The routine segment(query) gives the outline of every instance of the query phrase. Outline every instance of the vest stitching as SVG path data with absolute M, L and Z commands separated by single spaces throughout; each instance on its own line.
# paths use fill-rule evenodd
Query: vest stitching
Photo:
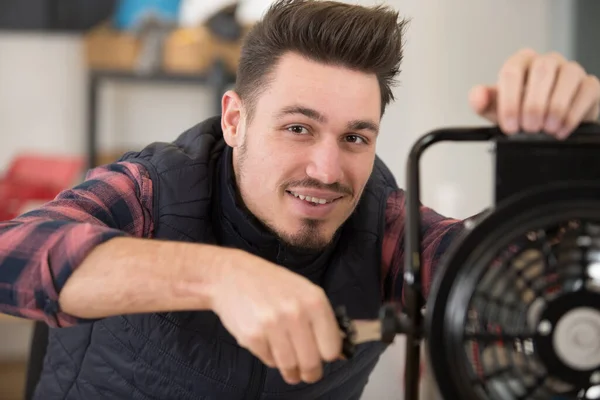
M 138 330 L 136 326 L 132 324 L 124 317 L 120 317 L 136 334 L 146 341 L 147 345 L 148 344 L 160 353 L 173 361 L 179 365 L 209 380 L 211 380 L 215 383 L 217 383 L 229 388 L 238 390 L 238 391 L 243 389 L 228 383 L 226 383 L 219 379 L 211 376 L 209 376 L 186 363 L 179 358 L 174 356 L 163 349 L 159 347 L 152 343 L 148 337 Z M 114 338 L 116 336 L 107 328 L 108 333 L 109 331 Z M 118 338 L 116 338 L 119 342 L 125 346 Z M 128 352 L 132 352 L 129 348 Z
M 64 351 L 67 356 L 71 362 L 75 365 L 77 364 L 73 358 L 72 357 L 69 351 L 68 352 L 61 340 L 57 337 L 55 337 L 56 342 L 57 342 Z
M 108 395 L 112 395 L 106 390 L 101 390 L 95 386 L 92 382 L 86 380 L 86 379 L 81 378 L 74 384 L 79 388 L 80 383 L 84 384 L 92 389 L 97 393 L 104 396 Z
M 166 169 L 160 171 L 157 169 L 158 176 L 159 175 L 163 175 L 169 172 L 179 171 L 184 169 L 202 166 L 209 168 L 209 162 L 205 161 L 201 161 L 199 162 L 195 162 L 190 164 L 186 164 L 182 166 L 176 167 L 165 167 Z
M 156 370 L 142 359 L 136 353 L 129 351 L 134 356 L 134 360 L 138 362 L 149 369 L 157 373 L 161 377 L 159 378 L 163 380 L 170 384 L 172 389 L 174 389 L 178 392 L 178 396 L 181 395 L 186 396 L 183 398 L 190 399 L 194 399 L 193 393 L 190 392 L 182 387 L 177 383 L 166 377 Z M 130 381 L 113 367 L 111 366 L 115 374 L 123 379 L 124 383 L 137 393 L 141 394 L 144 398 L 148 399 L 161 400 L 161 399 L 151 396 L 145 393 L 138 388 L 134 383 Z M 109 366 L 110 364 L 108 361 L 100 351 L 99 355 Z M 182 399 L 179 396 L 178 399 Z
M 202 330 L 196 329 L 192 329 L 185 325 L 178 323 L 176 319 L 172 318 L 166 313 L 155 313 L 154 316 L 159 319 L 158 323 L 165 326 L 169 327 L 170 326 L 174 326 L 183 331 L 197 333 L 202 333 Z M 210 340 L 211 345 L 217 343 L 217 340 Z M 225 343 L 232 344 L 231 342 L 225 340 L 221 340 Z
M 163 210 L 163 209 L 175 206 L 192 204 L 195 203 L 206 203 L 210 201 L 210 197 L 209 199 L 208 197 L 203 199 L 199 199 L 182 202 L 171 203 L 163 206 L 159 208 L 159 211 Z M 173 215 L 177 216 L 177 214 L 161 214 L 164 216 L 169 216 Z
M 51 357 L 48 357 L 47 359 L 49 364 L 51 368 L 50 369 L 52 373 L 56 379 L 56 382 L 59 387 L 61 392 L 64 392 L 64 388 L 60 384 L 60 380 L 58 376 L 56 368 L 52 365 L 52 361 Z M 46 370 L 46 368 L 43 369 Z
M 195 399 L 194 394 L 183 387 L 178 383 L 166 377 L 149 364 L 137 353 L 127 348 L 125 344 L 121 341 L 105 326 L 107 332 L 118 342 L 122 345 L 127 352 L 134 356 L 134 360 L 138 362 L 149 369 L 157 373 L 161 378 L 160 378 L 173 386 L 181 395 L 185 395 L 185 398 Z M 121 374 L 117 370 L 113 368 L 114 372 L 119 376 L 133 389 L 139 392 L 143 395 L 149 398 L 153 399 L 155 398 L 146 394 L 136 387 L 133 383 L 129 381 Z M 110 364 L 106 359 L 100 351 L 99 355 L 109 366 Z
M 73 389 L 75 382 L 79 379 L 81 372 L 83 368 L 82 367 L 84 363 L 91 343 L 91 339 L 93 334 L 93 327 L 88 334 L 87 337 L 87 342 L 83 355 L 79 364 L 79 368 L 78 368 L 76 376 L 75 376 L 65 394 L 64 400 L 66 400 L 66 399 Z
M 190 239 L 195 239 L 191 237 L 186 233 L 185 233 L 171 225 L 172 224 L 165 223 L 161 218 L 161 224 L 173 230 L 173 231 L 178 233 L 178 234 Z
M 161 400 L 161 399 L 153 397 L 143 392 L 138 388 L 131 382 L 120 373 L 115 368 L 111 366 L 112 368 L 113 373 L 122 378 L 124 383 L 133 391 L 143 396 L 144 399 Z M 98 354 L 103 361 L 108 365 L 110 366 L 110 364 L 101 352 L 98 352 Z
M 50 369 L 52 373 L 56 379 L 56 382 L 60 388 L 61 392 L 64 392 L 64 388 L 60 385 L 61 380 L 59 378 L 57 374 L 57 369 L 53 364 L 53 359 L 50 354 L 52 353 L 48 352 L 47 353 L 47 360 L 48 364 L 51 368 Z M 60 345 L 64 352 L 72 363 L 73 367 L 77 368 L 77 364 L 73 359 L 70 354 L 66 349 L 63 344 L 58 337 L 55 337 L 56 342 Z M 70 389 L 70 386 L 68 390 L 67 388 L 67 394 Z M 46 369 L 45 367 L 44 370 Z

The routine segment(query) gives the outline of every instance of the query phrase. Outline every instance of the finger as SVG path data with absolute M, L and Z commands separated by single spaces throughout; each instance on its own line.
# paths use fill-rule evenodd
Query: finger
M 276 366 L 279 370 L 287 384 L 298 384 L 300 381 L 300 374 L 294 348 L 286 329 L 284 328 L 280 325 L 269 330 L 269 342 L 271 350 Z
M 574 98 L 585 76 L 585 71 L 578 63 L 570 62 L 563 65 L 559 70 L 556 84 L 550 99 L 550 102 L 544 126 L 544 131 L 551 134 L 557 134 L 563 126 L 566 116 L 570 109 Z
M 497 92 L 496 87 L 490 86 L 479 85 L 472 88 L 469 94 L 469 102 L 471 107 L 477 114 L 493 123 L 497 123 L 497 115 L 496 111 L 497 103 Z
M 600 80 L 595 76 L 591 76 L 589 79 L 594 81 L 594 85 L 598 88 L 597 98 L 594 105 L 590 109 L 584 117 L 584 122 L 598 122 L 600 115 Z
M 552 53 L 534 59 L 527 74 L 527 80 L 524 92 L 524 96 L 520 121 L 523 130 L 527 132 L 538 132 L 542 130 L 547 112 L 552 91 L 554 87 L 560 66 L 565 63 L 565 59 L 560 55 L 556 53 Z
M 273 368 L 275 367 L 275 362 L 268 340 L 262 335 L 249 335 L 245 338 L 238 341 L 239 345 L 247 349 L 263 362 L 266 366 Z
M 276 368 L 276 363 L 269 344 L 267 340 L 263 340 L 258 346 L 254 346 L 251 350 L 257 358 L 258 358 L 267 366 L 271 368 Z
M 518 132 L 523 92 L 523 88 L 529 66 L 536 54 L 533 50 L 524 50 L 511 57 L 501 69 L 498 81 L 498 122 L 501 128 L 506 134 L 513 134 Z
M 322 375 L 322 364 L 320 354 L 312 328 L 307 318 L 300 318 L 290 325 L 291 330 L 290 334 L 292 343 L 293 344 L 299 366 L 301 380 L 308 383 L 313 383 L 319 380 Z
M 585 117 L 589 114 L 590 109 L 596 109 L 598 106 L 598 99 L 600 91 L 600 84 L 598 80 L 595 76 L 587 76 L 583 81 L 577 92 L 566 117 L 565 118 L 563 126 L 558 132 L 557 137 L 563 139 L 570 135 L 575 128 L 584 121 Z
M 310 308 L 310 316 L 314 334 L 321 359 L 330 362 L 339 359 L 342 349 L 342 336 L 333 310 L 326 296 L 323 294 L 322 298 L 312 301 Z

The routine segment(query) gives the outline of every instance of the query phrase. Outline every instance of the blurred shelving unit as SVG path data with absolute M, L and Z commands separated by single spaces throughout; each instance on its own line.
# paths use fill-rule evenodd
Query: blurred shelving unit
M 100 109 L 98 101 L 102 84 L 107 81 L 133 83 L 156 84 L 174 84 L 197 85 L 208 87 L 212 90 L 214 113 L 218 115 L 221 111 L 221 99 L 223 94 L 235 81 L 235 75 L 228 70 L 224 62 L 216 61 L 212 67 L 204 74 L 186 74 L 161 72 L 148 74 L 131 71 L 95 69 L 90 69 L 88 80 L 88 103 L 87 148 L 88 166 L 93 167 L 98 165 L 98 122 Z

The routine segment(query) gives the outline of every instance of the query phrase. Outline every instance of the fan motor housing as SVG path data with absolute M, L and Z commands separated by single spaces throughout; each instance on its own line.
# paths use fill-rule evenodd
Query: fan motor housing
M 550 183 L 563 182 L 594 181 L 600 183 L 600 146 L 597 140 L 590 141 L 580 140 L 576 142 L 562 141 L 555 140 L 546 136 L 530 136 L 525 134 L 517 138 L 501 139 L 496 140 L 495 159 L 495 204 L 499 204 L 510 197 Z

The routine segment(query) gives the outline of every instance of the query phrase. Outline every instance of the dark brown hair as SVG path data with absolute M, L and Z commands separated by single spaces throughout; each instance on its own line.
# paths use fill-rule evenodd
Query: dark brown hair
M 403 56 L 403 35 L 407 21 L 398 19 L 398 12 L 386 6 L 367 7 L 332 1 L 304 0 L 277 0 L 267 11 L 263 18 L 246 34 L 242 48 L 237 75 L 236 90 L 252 116 L 256 99 L 268 84 L 275 66 L 282 55 L 288 52 L 295 52 L 314 61 L 332 65 L 338 65 L 354 70 L 375 74 L 378 78 L 381 95 L 381 114 L 383 114 L 387 105 L 394 100 L 392 90 Z

